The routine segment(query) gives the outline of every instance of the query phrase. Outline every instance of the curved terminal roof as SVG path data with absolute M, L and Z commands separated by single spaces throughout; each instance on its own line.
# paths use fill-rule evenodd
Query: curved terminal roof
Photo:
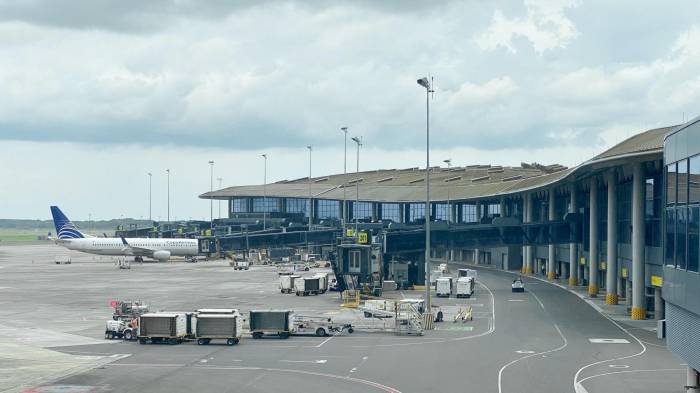
M 662 154 L 664 136 L 673 130 L 675 126 L 654 129 L 637 134 L 616 145 L 587 161 L 573 168 L 569 168 L 559 165 L 522 164 L 517 167 L 482 165 L 446 168 L 434 167 L 430 169 L 431 199 L 435 201 L 444 200 L 464 200 L 489 198 L 542 188 L 570 178 L 589 173 L 593 167 L 614 165 L 617 160 L 658 155 Z M 309 198 L 309 192 L 314 199 L 342 200 L 345 186 L 348 199 L 354 199 L 355 187 L 359 186 L 360 201 L 385 202 L 420 202 L 425 200 L 425 169 L 409 168 L 407 169 L 382 169 L 357 173 L 339 174 L 312 178 L 310 183 L 308 177 L 291 180 L 286 180 L 266 185 L 264 193 L 263 185 L 239 186 L 230 187 L 202 194 L 199 198 L 210 199 L 224 199 L 260 196 L 298 198 Z

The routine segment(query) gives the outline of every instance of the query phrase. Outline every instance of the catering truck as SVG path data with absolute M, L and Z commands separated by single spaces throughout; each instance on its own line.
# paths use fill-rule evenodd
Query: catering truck
M 471 277 L 458 277 L 456 284 L 456 298 L 470 298 L 474 291 L 474 279 Z
M 436 280 L 436 295 L 439 297 L 450 297 L 452 293 L 452 277 L 441 277 Z

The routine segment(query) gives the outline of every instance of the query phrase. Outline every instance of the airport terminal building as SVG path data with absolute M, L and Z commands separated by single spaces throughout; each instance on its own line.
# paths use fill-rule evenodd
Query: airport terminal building
M 447 241 L 431 243 L 431 254 L 436 258 L 480 264 L 566 281 L 571 286 L 586 285 L 589 296 L 604 296 L 607 304 L 626 304 L 632 319 L 663 319 L 668 312 L 669 347 L 696 369 L 700 369 L 700 343 L 691 341 L 699 336 L 700 317 L 698 268 L 700 239 L 700 141 L 700 118 L 682 125 L 653 129 L 635 135 L 573 168 L 557 165 L 523 164 L 517 167 L 486 165 L 430 168 L 431 212 L 425 212 L 425 170 L 417 168 L 369 171 L 281 181 L 272 184 L 231 187 L 202 194 L 201 198 L 227 200 L 229 218 L 295 215 L 320 226 L 341 226 L 345 223 L 381 223 L 387 228 L 421 229 L 427 214 L 436 230 L 446 231 L 452 236 Z M 501 241 L 481 244 L 478 240 L 463 240 L 490 228 L 500 229 Z M 509 228 L 518 227 L 523 241 L 508 242 L 503 226 Z M 561 236 L 558 228 L 566 228 Z

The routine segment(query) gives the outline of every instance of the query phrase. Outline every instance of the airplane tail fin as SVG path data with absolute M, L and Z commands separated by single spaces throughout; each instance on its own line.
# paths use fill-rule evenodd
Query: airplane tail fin
M 50 208 L 52 214 L 57 236 L 58 239 L 67 239 L 84 238 L 85 235 L 79 231 L 75 225 L 69 220 L 57 206 L 51 206 Z

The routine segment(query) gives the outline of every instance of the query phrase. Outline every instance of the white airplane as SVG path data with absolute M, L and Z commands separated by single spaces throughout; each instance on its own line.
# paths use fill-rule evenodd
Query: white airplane
M 171 256 L 182 256 L 193 260 L 198 254 L 198 239 L 168 238 L 129 238 L 131 239 L 112 237 L 96 237 L 84 234 L 69 220 L 57 206 L 50 206 L 57 235 L 56 243 L 69 249 L 98 255 L 121 256 L 133 256 L 141 260 L 146 257 L 160 261 L 168 261 Z

